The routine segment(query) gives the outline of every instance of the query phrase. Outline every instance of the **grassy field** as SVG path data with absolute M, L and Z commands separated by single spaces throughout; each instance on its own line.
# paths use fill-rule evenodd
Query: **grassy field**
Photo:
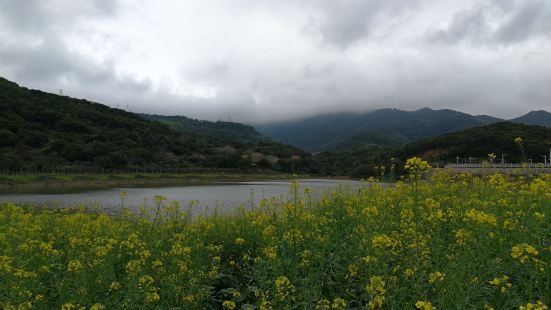
M 0 206 L 0 306 L 9 309 L 33 307 L 39 309 L 110 309 L 117 308 L 140 309 L 435 309 L 547 309 L 551 298 L 551 175 L 512 178 L 497 174 L 480 177 L 434 173 L 429 180 L 421 180 L 421 173 L 429 168 L 422 161 L 409 161 L 410 179 L 388 188 L 373 183 L 358 192 L 343 188 L 318 200 L 312 199 L 309 190 L 292 185 L 290 201 L 264 200 L 252 211 L 241 210 L 230 216 L 215 215 L 190 219 L 190 210 L 156 196 L 157 207 L 137 215 L 124 212 L 117 218 L 82 211 L 38 209 L 10 204 Z
M 65 183 L 79 181 L 97 181 L 120 180 L 149 179 L 153 180 L 160 179 L 188 179 L 190 178 L 206 180 L 217 180 L 225 178 L 246 179 L 266 179 L 286 177 L 291 177 L 291 174 L 275 173 L 242 173 L 230 172 L 226 173 L 212 172 L 203 172 L 199 173 L 180 173 L 176 174 L 152 173 L 127 173 L 105 174 L 40 174 L 10 175 L 0 175 L 0 184 L 22 184 L 31 183 L 54 182 L 63 182 Z

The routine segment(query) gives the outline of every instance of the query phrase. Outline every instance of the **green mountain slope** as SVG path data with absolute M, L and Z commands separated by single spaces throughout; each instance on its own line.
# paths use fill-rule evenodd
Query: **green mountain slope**
M 253 127 L 248 125 L 232 122 L 219 121 L 215 122 L 194 119 L 183 116 L 169 116 L 145 114 L 138 114 L 146 119 L 159 121 L 168 125 L 173 128 L 194 133 L 208 135 L 225 139 L 230 139 L 237 142 L 244 143 L 251 143 L 268 142 L 271 140 L 260 133 Z
M 268 142 L 244 143 L 226 138 L 193 132 L 176 130 L 165 124 L 145 119 L 135 114 L 88 101 L 27 89 L 0 77 L 0 172 L 17 171 L 47 171 L 73 168 L 85 168 L 95 172 L 102 169 L 181 168 L 219 168 L 250 169 L 259 168 L 292 171 L 300 171 L 309 167 L 310 155 L 293 147 Z
M 540 126 L 551 127 L 551 113 L 546 111 L 540 110 L 538 111 L 532 111 L 520 117 L 510 120 L 513 122 L 520 123 L 528 125 L 538 125 Z
M 497 155 L 496 162 L 501 162 L 501 154 L 507 154 L 506 162 L 519 162 L 530 159 L 534 162 L 543 162 L 542 154 L 549 156 L 549 151 L 551 147 L 551 129 L 540 126 L 532 126 L 508 122 L 501 122 L 468 129 L 414 142 L 407 145 L 383 148 L 370 146 L 363 149 L 348 149 L 339 151 L 321 152 L 315 156 L 319 164 L 319 169 L 323 174 L 346 175 L 361 178 L 372 176 L 381 177 L 381 166 L 385 167 L 385 176 L 405 174 L 403 167 L 407 159 L 414 156 L 420 156 L 434 164 L 437 162 L 442 166 L 448 163 L 456 163 L 456 157 L 460 157 L 463 163 L 468 157 L 472 157 L 473 163 L 488 159 L 488 154 L 493 153 Z M 516 137 L 522 137 L 525 156 L 523 160 L 521 150 L 515 142 Z
M 489 152 L 497 155 L 497 161 L 501 160 L 501 154 L 507 154 L 506 161 L 511 162 L 518 162 L 531 159 L 535 162 L 543 162 L 542 154 L 548 156 L 551 145 L 551 129 L 540 126 L 532 126 L 509 122 L 501 122 L 485 126 L 472 128 L 416 142 L 403 146 L 394 152 L 394 156 L 403 159 L 413 156 L 421 156 L 431 161 L 456 162 L 456 157 L 464 159 L 470 157 L 480 160 L 486 159 Z M 522 138 L 525 156 L 523 160 L 521 151 L 514 139 L 518 137 Z
M 446 109 L 442 110 L 434 110 L 425 108 L 415 111 L 405 111 L 394 109 L 382 109 L 360 114 L 344 113 L 320 116 L 292 122 L 259 125 L 255 126 L 260 132 L 276 141 L 289 144 L 312 151 L 321 151 L 334 149 L 353 148 L 372 145 L 386 146 L 391 145 L 397 145 L 467 128 L 484 125 L 499 121 L 499 119 L 486 116 L 473 116 L 468 114 Z

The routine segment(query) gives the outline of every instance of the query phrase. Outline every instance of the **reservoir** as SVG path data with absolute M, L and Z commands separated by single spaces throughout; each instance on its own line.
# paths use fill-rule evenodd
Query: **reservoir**
M 249 209 L 257 205 L 263 199 L 273 198 L 277 201 L 284 202 L 295 199 L 292 189 L 292 182 L 299 182 L 298 194 L 305 197 L 305 189 L 309 189 L 311 199 L 317 199 L 323 195 L 339 188 L 349 190 L 356 191 L 367 184 L 359 181 L 315 179 L 300 179 L 295 180 L 240 182 L 217 183 L 155 187 L 121 187 L 102 189 L 81 189 L 77 191 L 56 191 L 49 193 L 42 190 L 36 192 L 16 193 L 6 193 L 0 194 L 0 203 L 30 204 L 39 206 L 76 208 L 83 207 L 115 215 L 123 206 L 137 212 L 140 208 L 153 209 L 156 205 L 153 198 L 158 194 L 166 197 L 162 205 L 168 205 L 176 200 L 186 211 L 191 204 L 191 209 L 194 216 L 205 212 L 209 214 L 216 212 L 226 213 L 242 206 Z M 126 192 L 127 196 L 121 201 L 120 192 Z

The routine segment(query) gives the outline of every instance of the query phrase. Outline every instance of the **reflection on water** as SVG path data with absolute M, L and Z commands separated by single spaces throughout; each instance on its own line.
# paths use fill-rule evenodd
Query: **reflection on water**
M 289 198 L 291 181 L 259 181 L 257 182 L 220 183 L 212 183 L 207 185 L 136 188 L 116 188 L 56 194 L 33 193 L 35 194 L 6 194 L 0 195 L 0 203 L 8 202 L 56 207 L 69 207 L 84 206 L 88 208 L 95 208 L 108 213 L 116 213 L 121 207 L 121 200 L 118 194 L 122 191 L 127 192 L 128 196 L 124 200 L 124 206 L 137 211 L 140 207 L 153 208 L 154 203 L 152 198 L 156 195 L 162 195 L 167 198 L 165 205 L 174 200 L 185 206 L 189 205 L 192 201 L 196 201 L 193 208 L 194 216 L 208 208 L 209 210 L 230 211 L 240 206 L 249 207 L 257 204 L 261 199 L 275 197 L 285 201 Z M 298 181 L 302 192 L 305 187 L 313 190 L 313 197 L 319 197 L 325 192 L 336 189 L 340 186 L 356 190 L 364 184 L 358 181 L 303 179 Z

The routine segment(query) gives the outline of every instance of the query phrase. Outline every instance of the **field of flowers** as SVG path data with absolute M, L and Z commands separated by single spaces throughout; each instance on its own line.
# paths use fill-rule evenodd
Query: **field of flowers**
M 160 212 L 136 215 L 123 211 L 118 217 L 72 210 L 53 210 L 9 204 L 0 206 L 0 307 L 7 309 L 108 309 L 118 308 L 139 309 L 486 309 L 547 309 L 551 299 L 551 175 L 515 178 L 493 173 L 482 177 L 436 173 L 424 181 L 419 174 L 429 168 L 422 161 L 408 161 L 410 179 L 387 188 L 373 183 L 358 191 L 343 188 L 320 199 L 313 199 L 309 190 L 293 185 L 290 201 L 264 200 L 252 210 L 243 209 L 231 215 L 212 215 L 191 219 L 186 208 L 157 197 Z

